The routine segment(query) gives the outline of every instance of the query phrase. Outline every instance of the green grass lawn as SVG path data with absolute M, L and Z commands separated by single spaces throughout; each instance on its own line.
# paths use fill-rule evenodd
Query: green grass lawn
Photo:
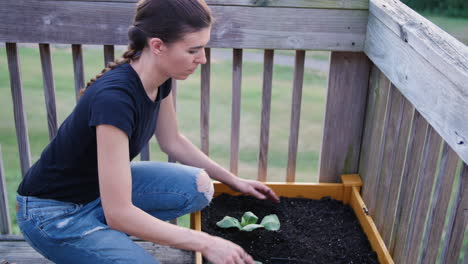
M 421 15 L 422 15 L 442 29 L 460 41 L 466 45 L 468 45 L 468 18 L 457 18 L 441 16 L 422 12 Z
M 297 181 L 306 182 L 317 182 L 318 161 L 322 136 L 322 128 L 326 90 L 326 74 L 306 69 L 303 88 L 299 145 L 297 160 Z M 255 179 L 257 175 L 257 165 L 259 146 L 263 68 L 261 63 L 244 62 L 243 66 L 240 144 L 239 177 Z M 270 140 L 268 162 L 268 181 L 284 181 L 286 173 L 291 106 L 293 68 L 285 66 L 274 66 L 270 127 Z M 229 169 L 230 149 L 231 111 L 232 61 L 212 59 L 210 119 L 210 156 L 224 167 Z M 19 53 L 25 106 L 31 151 L 32 162 L 36 161 L 49 141 L 39 53 L 37 48 L 21 47 Z M 5 48 L 1 47 L 0 52 L 0 140 L 8 189 L 8 196 L 14 233 L 19 233 L 13 211 L 16 190 L 21 178 L 11 95 Z M 180 131 L 200 147 L 200 69 L 188 79 L 178 82 L 177 110 Z M 60 124 L 72 110 L 75 104 L 72 57 L 70 48 L 52 48 L 53 67 L 56 91 L 57 109 Z M 103 68 L 103 53 L 101 49 L 84 49 L 85 75 L 86 82 Z M 156 140 L 151 139 L 151 160 L 167 161 L 167 156 L 159 150 Z M 314 59 L 328 59 L 328 52 L 313 52 Z M 187 225 L 188 220 L 186 216 L 181 223 Z M 115 53 L 120 56 L 120 49 Z

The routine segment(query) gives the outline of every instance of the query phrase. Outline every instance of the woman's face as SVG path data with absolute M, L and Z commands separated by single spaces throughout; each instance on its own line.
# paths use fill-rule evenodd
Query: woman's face
M 164 45 L 158 57 L 161 63 L 161 70 L 168 76 L 178 80 L 184 80 L 195 71 L 198 65 L 206 63 L 206 58 L 204 48 L 210 40 L 211 27 L 208 27 L 196 32 L 186 34 L 183 39 L 169 45 Z

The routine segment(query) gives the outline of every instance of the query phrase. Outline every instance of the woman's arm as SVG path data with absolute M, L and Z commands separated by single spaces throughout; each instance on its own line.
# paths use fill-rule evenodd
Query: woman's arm
M 179 132 L 172 96 L 172 91 L 161 103 L 155 134 L 160 146 L 163 151 L 183 164 L 204 168 L 210 177 L 226 184 L 233 189 L 256 197 L 260 199 L 269 199 L 277 202 L 280 200 L 271 189 L 258 181 L 247 180 L 238 177 L 222 167 L 202 152 L 189 140 Z
M 158 219 L 150 215 L 132 204 L 132 181 L 129 158 L 129 154 L 128 137 L 124 132 L 114 126 L 106 125 L 100 125 L 96 127 L 97 141 L 98 167 L 100 194 L 105 216 L 108 225 L 112 228 L 149 241 L 182 249 L 199 251 L 214 263 L 224 263 L 229 260 L 238 260 L 242 257 L 246 258 L 246 263 L 253 263 L 253 260 L 238 246 L 226 240 L 211 236 L 205 233 L 192 230 L 174 225 Z

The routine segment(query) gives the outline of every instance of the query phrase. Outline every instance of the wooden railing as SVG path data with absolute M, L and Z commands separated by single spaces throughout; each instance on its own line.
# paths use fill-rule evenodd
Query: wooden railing
M 468 48 L 398 1 L 372 0 L 369 7 L 369 20 L 364 51 L 374 64 L 370 78 L 365 126 L 359 170 L 364 182 L 363 197 L 376 224 L 396 263 L 459 263 L 460 254 L 468 249 L 462 247 L 466 240 L 468 201 L 468 141 Z
M 229 169 L 235 174 L 239 173 L 239 158 L 241 95 L 243 48 L 264 49 L 264 55 L 260 137 L 257 180 L 268 181 L 268 157 L 273 65 L 275 49 L 296 49 L 293 83 L 287 165 L 284 181 L 294 182 L 299 138 L 299 129 L 301 113 L 305 50 L 331 50 L 329 77 L 319 174 L 320 182 L 338 182 L 341 174 L 360 173 L 364 181 L 363 197 L 396 263 L 435 263 L 437 258 L 443 263 L 456 263 L 463 249 L 464 231 L 467 225 L 468 195 L 466 179 L 468 175 L 468 134 L 467 47 L 462 44 L 399 2 L 391 0 L 308 1 L 296 0 L 279 1 L 267 0 L 263 1 L 245 0 L 238 1 L 207 0 L 217 20 L 213 28 L 210 42 L 206 50 L 207 62 L 201 69 L 200 134 L 201 150 L 209 156 L 211 48 L 233 48 L 231 132 Z M 97 2 L 90 0 L 72 1 L 6 0 L 5 7 L 0 10 L 0 41 L 6 43 L 22 176 L 31 164 L 27 124 L 25 117 L 17 43 L 39 43 L 49 132 L 52 139 L 58 128 L 50 47 L 52 43 L 70 44 L 72 48 L 75 86 L 76 94 L 84 84 L 82 44 L 103 44 L 104 62 L 113 61 L 114 45 L 125 45 L 127 41 L 127 30 L 136 1 L 118 0 L 105 0 Z M 3 234 L 10 233 L 4 174 L 0 157 L 0 229 Z M 148 146 L 141 154 L 144 160 L 151 159 Z

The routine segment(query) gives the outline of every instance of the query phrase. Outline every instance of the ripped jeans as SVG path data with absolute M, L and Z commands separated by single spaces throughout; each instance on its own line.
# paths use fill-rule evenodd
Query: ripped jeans
M 18 224 L 25 239 L 34 249 L 48 259 L 56 263 L 65 263 L 69 264 L 78 263 L 159 263 L 159 261 L 141 247 L 132 241 L 128 235 L 107 226 L 100 198 L 86 204 L 78 204 L 34 197 L 17 195 L 18 210 L 17 214 Z M 132 180 L 132 200 L 134 205 L 152 215 L 162 220 L 170 220 L 186 214 L 200 210 L 209 204 L 213 193 L 213 186 L 203 169 L 173 163 L 161 162 L 131 162 Z

